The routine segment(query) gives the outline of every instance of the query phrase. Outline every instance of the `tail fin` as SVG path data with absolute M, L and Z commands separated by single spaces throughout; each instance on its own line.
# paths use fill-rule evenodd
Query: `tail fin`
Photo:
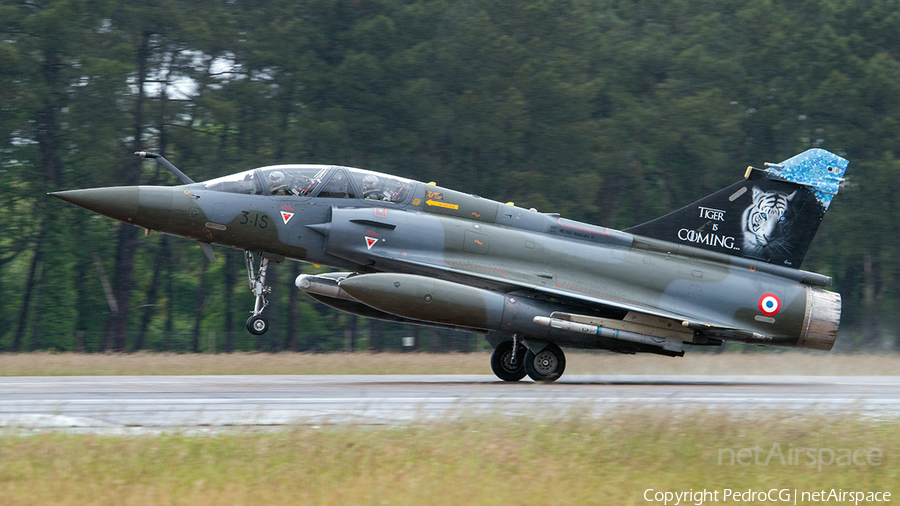
M 697 247 L 727 254 L 757 259 L 769 263 L 799 268 L 833 197 L 839 193 L 848 161 L 830 152 L 820 149 L 811 149 L 778 164 L 768 164 L 765 170 L 748 167 L 745 179 L 676 211 L 651 221 L 625 230 L 633 234 Z

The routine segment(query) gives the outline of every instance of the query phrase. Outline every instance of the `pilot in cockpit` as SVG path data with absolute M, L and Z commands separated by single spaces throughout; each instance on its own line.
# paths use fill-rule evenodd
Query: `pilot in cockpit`
M 274 171 L 269 174 L 269 193 L 272 195 L 282 194 L 286 194 L 287 190 L 287 187 L 285 183 L 285 177 L 283 173 L 279 171 Z
M 377 176 L 371 174 L 364 176 L 363 183 L 364 183 L 363 194 L 364 198 L 368 199 L 383 200 L 389 200 L 389 198 L 379 186 L 379 180 Z

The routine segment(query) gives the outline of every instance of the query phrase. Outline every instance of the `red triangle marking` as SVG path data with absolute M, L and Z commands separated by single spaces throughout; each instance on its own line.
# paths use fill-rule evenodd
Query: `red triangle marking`
M 378 239 L 366 236 L 365 238 L 368 250 L 369 249 L 371 249 L 378 241 Z
M 287 224 L 294 215 L 296 213 L 281 211 L 282 219 L 283 217 L 284 224 Z

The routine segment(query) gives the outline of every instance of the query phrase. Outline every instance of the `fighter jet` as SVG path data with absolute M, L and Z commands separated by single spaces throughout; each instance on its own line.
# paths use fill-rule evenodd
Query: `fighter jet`
M 255 304 L 246 328 L 257 336 L 267 331 L 267 265 L 288 259 L 333 267 L 339 271 L 318 275 L 299 275 L 295 285 L 314 299 L 334 308 L 369 318 L 482 333 L 494 348 L 490 362 L 495 375 L 504 381 L 554 381 L 562 375 L 567 361 L 561 347 L 681 357 L 688 346 L 720 346 L 724 341 L 830 351 L 836 339 L 841 309 L 841 295 L 824 289 L 832 284 L 830 277 L 798 269 L 834 196 L 841 193 L 848 161 L 823 149 L 812 149 L 779 163 L 747 168 L 742 180 L 658 219 L 620 231 L 387 174 L 341 166 L 291 164 L 264 167 L 196 183 L 158 154 L 139 151 L 138 156 L 156 159 L 179 177 L 182 186 L 134 186 L 60 191 L 49 195 L 135 226 L 196 240 L 210 260 L 215 259 L 211 244 L 243 249 Z

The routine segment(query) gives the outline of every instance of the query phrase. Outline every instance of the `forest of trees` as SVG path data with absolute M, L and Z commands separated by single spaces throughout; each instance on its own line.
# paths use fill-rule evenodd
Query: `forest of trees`
M 900 350 L 900 258 L 894 250 L 900 230 L 900 205 L 893 191 L 900 165 L 900 0 L 816 0 L 270 0 L 0 0 L 0 351 L 173 349 L 178 351 L 397 349 L 402 335 L 418 335 L 425 350 L 474 349 L 483 346 L 477 335 L 423 330 L 358 319 L 318 305 L 292 286 L 298 272 L 317 272 L 317 267 L 290 262 L 271 267 L 271 332 L 257 339 L 243 328 L 252 305 L 241 252 L 216 247 L 219 262 L 209 263 L 195 242 L 141 231 L 45 196 L 49 191 L 100 186 L 177 183 L 170 173 L 131 155 L 140 148 L 159 151 L 196 181 L 275 163 L 340 164 L 387 172 L 615 228 L 635 226 L 740 179 L 746 166 L 780 161 L 811 147 L 823 147 L 850 160 L 846 193 L 835 200 L 802 267 L 831 276 L 845 303 L 837 350 Z

